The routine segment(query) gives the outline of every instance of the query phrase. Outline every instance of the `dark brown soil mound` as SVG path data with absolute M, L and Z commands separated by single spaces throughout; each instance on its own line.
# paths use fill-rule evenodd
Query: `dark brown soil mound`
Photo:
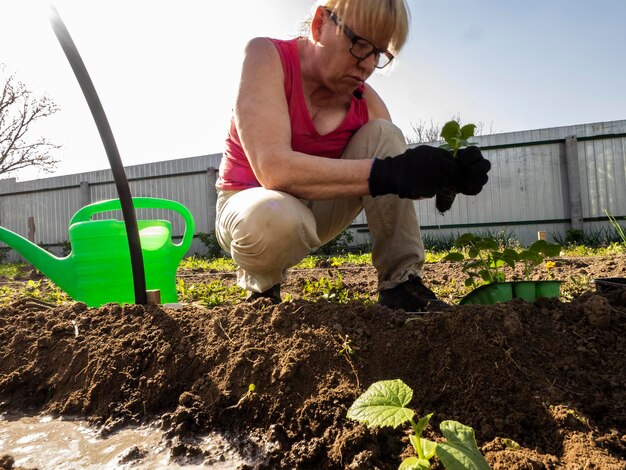
M 106 306 L 92 310 L 77 302 L 54 308 L 24 298 L 0 310 L 0 410 L 27 410 L 85 416 L 109 433 L 124 424 L 160 419 L 180 459 L 198 452 L 192 445 L 183 444 L 182 437 L 214 429 L 227 433 L 257 468 L 394 468 L 411 452 L 406 429 L 370 430 L 346 419 L 346 409 L 374 381 L 400 378 L 415 390 L 410 406 L 420 415 L 435 412 L 430 432 L 444 419 L 454 419 L 472 427 L 489 463 L 495 469 L 566 468 L 626 469 L 626 290 L 608 296 L 586 293 L 569 302 L 541 298 L 533 303 L 517 301 L 490 306 L 456 306 L 444 313 L 413 316 L 360 302 L 338 304 L 326 301 L 312 302 L 298 298 L 302 279 L 329 274 L 329 269 L 294 272 L 284 290 L 295 298 L 276 307 L 261 299 L 254 303 L 209 309 L 191 304 L 178 310 L 154 306 Z M 340 269 L 345 285 L 375 294 L 375 271 L 369 267 Z M 603 273 L 607 259 L 561 261 L 559 276 L 582 272 L 594 277 Z M 460 274 L 450 265 L 429 265 L 426 274 L 431 284 L 450 282 Z M 603 275 L 624 276 L 626 263 L 613 259 L 612 269 Z M 199 274 L 207 277 L 230 278 L 226 273 Z M 516 441 L 522 448 L 512 449 L 507 440 Z

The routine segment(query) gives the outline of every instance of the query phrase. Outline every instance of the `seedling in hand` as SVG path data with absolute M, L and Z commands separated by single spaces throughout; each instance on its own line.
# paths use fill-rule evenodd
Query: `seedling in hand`
M 444 125 L 441 131 L 441 137 L 445 140 L 445 144 L 440 145 L 440 148 L 450 151 L 455 159 L 459 149 L 472 145 L 474 144 L 468 140 L 474 136 L 476 125 L 472 124 L 468 124 L 461 127 L 460 123 L 455 120 L 451 120 Z M 450 209 L 455 199 L 457 192 L 453 184 L 450 184 L 436 193 L 435 204 L 440 213 L 442 214 Z
M 475 144 L 467 140 L 473 137 L 477 126 L 473 124 L 468 124 L 461 127 L 459 122 L 455 120 L 451 120 L 444 125 L 441 132 L 441 137 L 447 142 L 439 147 L 450 151 L 453 153 L 453 157 L 456 158 L 459 149 L 470 146 Z
M 400 465 L 399 470 L 427 470 L 431 468 L 430 459 L 436 455 L 445 468 L 455 470 L 465 469 L 480 470 L 488 470 L 489 466 L 477 446 L 473 429 L 455 421 L 447 420 L 440 423 L 440 429 L 447 442 L 436 443 L 420 436 L 429 423 L 432 413 L 425 416 L 416 423 L 414 419 L 415 412 L 405 406 L 412 400 L 413 390 L 402 381 L 398 379 L 375 382 L 351 405 L 347 413 L 348 418 L 365 424 L 369 427 L 381 427 L 390 426 L 395 428 L 407 422 L 411 424 L 414 434 L 408 436 L 417 456 L 405 459 Z

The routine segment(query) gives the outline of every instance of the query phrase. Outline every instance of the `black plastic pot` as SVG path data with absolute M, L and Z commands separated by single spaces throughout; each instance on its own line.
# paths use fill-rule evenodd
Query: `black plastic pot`
M 596 287 L 596 291 L 600 294 L 606 294 L 611 293 L 617 291 L 626 291 L 626 278 L 616 277 L 611 278 L 604 278 L 594 279 L 593 281 Z

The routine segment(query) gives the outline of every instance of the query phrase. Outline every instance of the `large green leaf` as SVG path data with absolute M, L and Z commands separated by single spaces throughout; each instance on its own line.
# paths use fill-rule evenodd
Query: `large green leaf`
M 380 381 L 372 384 L 349 408 L 347 414 L 348 418 L 364 423 L 370 427 L 381 426 L 379 427 L 390 426 L 394 428 L 412 419 L 414 415 L 414 411 L 405 407 L 410 401 L 414 392 L 402 381 L 397 379 L 395 380 Z
M 460 125 L 456 120 L 452 120 L 445 123 L 441 131 L 441 137 L 449 144 L 454 147 L 454 145 L 451 141 L 454 139 L 459 137 L 461 131 L 460 129 Z
M 559 255 L 562 247 L 560 245 L 547 242 L 546 240 L 536 240 L 528 249 L 528 250 L 542 254 L 551 257 Z
M 480 451 L 476 443 L 474 431 L 472 428 L 455 421 L 448 420 L 441 422 L 440 427 L 442 433 L 446 439 L 446 443 L 441 443 L 437 445 L 436 452 L 439 459 L 448 470 L 489 470 L 489 466 Z
M 431 468 L 429 460 L 420 459 L 416 457 L 409 457 L 402 462 L 398 468 L 398 470 L 428 470 Z
M 476 125 L 472 124 L 468 124 L 461 127 L 460 132 L 462 138 L 466 140 L 474 136 Z
M 444 261 L 451 261 L 456 262 L 463 261 L 465 258 L 463 254 L 459 252 L 450 252 L 441 260 Z
M 461 248 L 464 247 L 472 245 L 476 239 L 476 236 L 473 234 L 468 232 L 461 235 L 456 239 L 455 244 L 456 246 Z

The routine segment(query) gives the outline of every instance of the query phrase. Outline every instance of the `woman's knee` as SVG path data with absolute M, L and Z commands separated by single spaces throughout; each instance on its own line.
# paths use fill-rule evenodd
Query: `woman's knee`
M 404 152 L 407 146 L 405 137 L 402 132 L 396 125 L 389 121 L 384 119 L 374 119 L 366 124 L 357 131 L 351 139 L 342 158 L 355 159 L 359 159 L 379 157 L 394 156 Z
M 233 224 L 231 232 L 232 240 L 230 250 L 234 257 L 246 258 L 249 263 L 264 265 L 283 265 L 298 257 L 303 257 L 314 248 L 319 246 L 320 242 L 317 236 L 315 220 L 310 210 L 298 199 L 283 193 L 274 192 L 269 198 L 267 194 L 245 207 L 238 215 L 236 223 Z

